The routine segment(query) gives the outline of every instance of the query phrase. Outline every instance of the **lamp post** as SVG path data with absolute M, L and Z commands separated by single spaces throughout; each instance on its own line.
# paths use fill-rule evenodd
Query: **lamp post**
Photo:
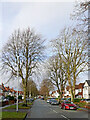
M 18 66 L 19 56 L 17 54 L 17 103 L 16 110 L 18 113 L 18 89 L 19 77 L 19 70 Z
M 18 89 L 19 77 L 19 61 L 18 48 L 18 39 L 16 39 L 16 46 L 17 58 L 17 99 L 16 110 L 18 113 Z

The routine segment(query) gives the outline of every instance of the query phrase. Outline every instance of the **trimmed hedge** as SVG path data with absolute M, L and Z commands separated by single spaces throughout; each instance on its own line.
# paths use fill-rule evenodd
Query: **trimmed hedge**
M 8 98 L 10 100 L 14 100 L 14 96 L 7 95 L 9 96 L 5 97 Z
M 79 98 L 76 98 L 75 97 L 74 102 L 79 102 L 83 99 Z

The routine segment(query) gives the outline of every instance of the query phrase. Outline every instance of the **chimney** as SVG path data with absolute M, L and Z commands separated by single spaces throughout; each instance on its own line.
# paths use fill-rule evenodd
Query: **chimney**
M 4 84 L 2 82 L 2 87 L 4 87 Z

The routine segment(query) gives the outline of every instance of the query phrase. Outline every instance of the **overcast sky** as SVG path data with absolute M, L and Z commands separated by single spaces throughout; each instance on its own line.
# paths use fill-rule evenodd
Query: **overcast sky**
M 14 2 L 10 2 L 11 1 L 9 0 L 6 1 L 10 1 L 8 2 L 5 1 L 7 0 L 3 0 L 5 2 L 0 3 L 0 18 L 1 16 L 0 23 L 0 34 L 1 32 L 0 39 L 0 46 L 1 50 L 2 48 L 5 44 L 7 41 L 9 37 L 13 32 L 15 30 L 19 28 L 22 29 L 29 27 L 34 29 L 37 33 L 41 33 L 43 36 L 47 41 L 47 42 L 56 37 L 57 37 L 60 31 L 61 30 L 66 26 L 73 25 L 73 23 L 70 19 L 70 15 L 73 11 L 74 5 L 74 0 L 67 0 L 67 3 L 66 0 L 62 2 L 53 2 L 45 2 L 46 1 L 42 2 L 34 2 L 36 1 L 32 2 L 15 2 L 16 1 L 17 0 L 13 0 Z M 86 77 L 82 78 L 83 80 L 87 79 L 87 75 Z M 14 84 L 12 83 L 11 83 L 12 85 Z M 29 0 L 25 0 L 27 1 Z M 48 0 L 50 1 L 52 0 Z M 2 76 L 1 77 L 2 79 Z

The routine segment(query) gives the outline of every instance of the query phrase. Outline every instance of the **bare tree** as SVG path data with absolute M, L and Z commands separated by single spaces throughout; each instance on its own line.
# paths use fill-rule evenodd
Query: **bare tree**
M 47 69 L 49 74 L 48 78 L 49 77 L 52 84 L 53 82 L 53 86 L 54 85 L 57 87 L 60 98 L 61 99 L 63 94 L 64 88 L 66 84 L 67 80 L 66 81 L 66 77 L 63 71 L 62 72 L 63 66 L 63 62 L 62 64 L 61 60 L 58 55 L 57 56 L 53 56 L 49 59 Z
M 11 37 L 9 39 L 8 43 L 3 47 L 2 54 L 2 59 L 1 57 L 2 63 L 2 69 L 5 74 L 7 73 L 10 74 L 10 77 L 8 81 L 13 77 L 16 77 L 17 73 L 17 64 L 19 68 L 19 77 L 22 81 L 22 83 L 24 90 L 24 101 L 26 104 L 27 90 L 27 85 L 28 81 L 34 72 L 34 71 L 38 66 L 38 62 L 40 63 L 41 59 L 42 61 L 43 56 L 43 52 L 44 48 L 43 44 L 44 40 L 42 39 L 41 35 L 37 34 L 32 30 L 31 31 L 29 27 L 28 29 L 21 31 L 19 29 L 13 33 Z M 17 56 L 19 56 L 19 60 L 17 60 Z
M 73 102 L 75 95 L 75 86 L 78 75 L 82 72 L 86 70 L 87 62 L 88 62 L 87 51 L 87 42 L 85 35 L 87 35 L 82 33 L 84 32 L 78 31 L 78 32 L 74 29 L 69 29 L 71 28 L 66 29 L 66 27 L 61 33 L 59 37 L 51 43 L 54 43 L 52 44 L 56 52 L 60 58 L 60 59 L 62 62 L 64 66 L 62 70 L 65 74 L 66 77 L 68 81 L 69 86 L 70 86 L 71 99 Z
M 32 80 L 28 80 L 27 89 L 28 98 L 29 97 L 34 97 L 38 95 L 39 93 L 39 91 L 38 91 L 36 83 Z M 23 91 L 23 87 L 22 82 L 20 85 Z
M 45 96 L 48 97 L 50 91 L 54 89 L 54 87 L 52 83 L 51 83 L 49 79 L 45 79 L 41 82 L 40 89 L 40 94 Z
M 89 11 L 90 3 L 90 1 L 88 0 L 82 0 L 75 2 L 75 4 L 73 12 L 71 15 L 71 17 L 74 21 L 76 19 L 78 23 L 80 29 L 81 26 L 85 28 L 83 29 L 84 31 L 89 29 L 88 28 L 88 27 L 90 19 L 89 13 L 90 9 Z

